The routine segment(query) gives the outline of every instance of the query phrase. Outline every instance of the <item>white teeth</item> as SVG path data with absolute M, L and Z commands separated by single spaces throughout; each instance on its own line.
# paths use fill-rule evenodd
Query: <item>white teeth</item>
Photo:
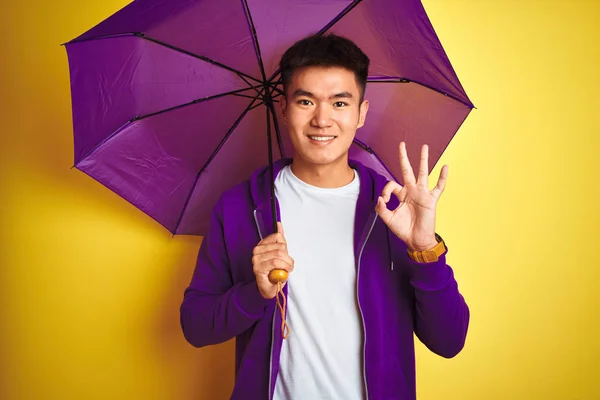
M 326 141 L 331 140 L 335 138 L 334 136 L 329 137 L 325 137 L 309 136 L 310 139 L 318 141 Z

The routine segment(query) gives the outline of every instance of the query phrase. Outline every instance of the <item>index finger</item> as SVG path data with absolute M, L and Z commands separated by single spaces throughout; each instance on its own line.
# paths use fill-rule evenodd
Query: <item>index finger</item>
M 265 238 L 259 242 L 259 245 L 271 244 L 276 243 L 281 243 L 285 244 L 286 243 L 285 239 L 281 233 L 273 233 Z
M 259 242 L 259 245 L 278 243 L 287 244 L 283 232 L 283 228 L 281 222 L 277 222 L 277 224 L 278 232 L 272 234 L 268 236 Z
M 408 184 L 415 183 L 415 178 L 413 170 L 407 155 L 406 146 L 405 142 L 401 142 L 399 148 L 400 167 L 403 179 L 405 185 Z
M 392 193 L 396 195 L 399 199 L 400 192 L 402 191 L 402 186 L 396 182 L 394 181 L 388 181 L 388 182 L 384 187 L 382 191 L 381 195 L 386 203 L 389 202 Z

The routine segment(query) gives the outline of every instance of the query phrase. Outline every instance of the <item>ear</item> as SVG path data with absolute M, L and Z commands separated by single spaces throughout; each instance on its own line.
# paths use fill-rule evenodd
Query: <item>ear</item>
M 282 122 L 286 125 L 288 124 L 287 117 L 287 113 L 286 115 L 287 110 L 287 106 L 288 106 L 286 98 L 284 94 L 280 99 L 281 115 Z
M 368 100 L 364 100 L 361 104 L 359 108 L 359 119 L 357 129 L 363 127 L 365 122 L 369 106 L 369 102 Z

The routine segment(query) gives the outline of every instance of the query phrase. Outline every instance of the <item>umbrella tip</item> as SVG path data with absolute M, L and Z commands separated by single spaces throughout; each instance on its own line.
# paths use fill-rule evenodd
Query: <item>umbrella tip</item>
M 60 46 L 65 46 L 69 44 L 70 44 L 76 40 L 77 39 L 72 39 L 70 40 L 69 40 L 60 44 Z

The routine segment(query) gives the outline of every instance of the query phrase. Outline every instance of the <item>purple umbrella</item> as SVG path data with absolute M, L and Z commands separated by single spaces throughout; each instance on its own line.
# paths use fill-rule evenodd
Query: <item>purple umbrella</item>
M 430 169 L 434 165 L 473 107 L 461 85 L 429 21 L 420 0 L 328 0 L 308 1 L 286 0 L 229 0 L 213 1 L 191 0 L 137 0 L 93 28 L 66 44 L 71 78 L 75 166 L 133 204 L 175 234 L 205 235 L 212 208 L 223 191 L 247 179 L 254 170 L 274 160 L 293 156 L 293 149 L 285 128 L 279 124 L 274 107 L 282 93 L 277 62 L 287 47 L 308 34 L 333 33 L 352 39 L 372 59 L 366 95 L 371 104 L 365 126 L 358 131 L 349 156 L 401 184 L 397 148 L 399 141 L 406 141 L 412 163 L 418 162 L 420 145 L 427 143 L 430 148 Z

